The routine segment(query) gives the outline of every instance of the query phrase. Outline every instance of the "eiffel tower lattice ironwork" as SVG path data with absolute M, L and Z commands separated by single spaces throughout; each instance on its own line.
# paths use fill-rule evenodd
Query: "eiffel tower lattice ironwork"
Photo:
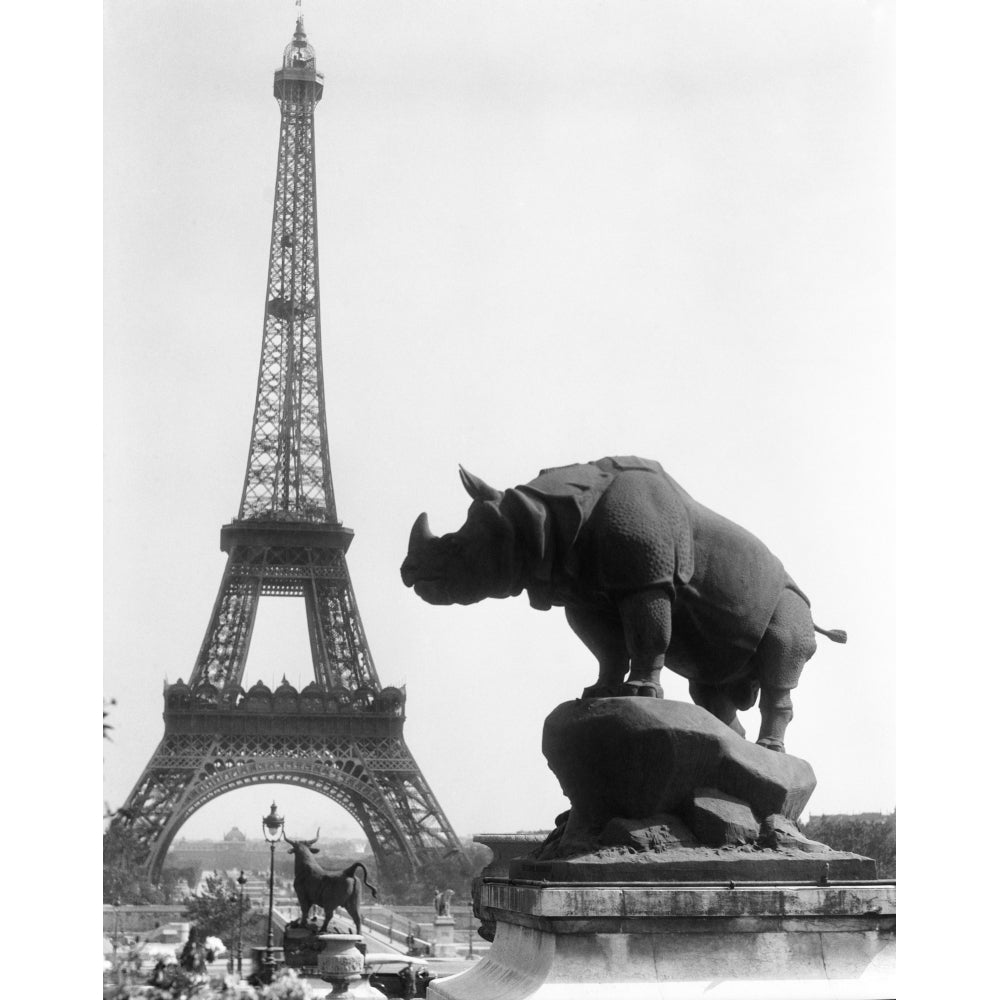
M 250 447 L 238 518 L 221 529 L 221 547 L 229 556 L 211 618 L 190 680 L 165 687 L 165 734 L 118 816 L 130 829 L 149 878 L 158 879 L 168 847 L 186 820 L 205 804 L 228 791 L 254 784 L 280 782 L 311 788 L 335 801 L 360 823 L 378 860 L 401 854 L 413 868 L 427 858 L 463 849 L 403 739 L 405 690 L 381 686 L 362 625 L 345 558 L 353 533 L 337 519 L 328 448 L 321 355 L 313 108 L 322 96 L 323 82 L 300 18 L 273 83 L 281 120 L 262 349 Z M 261 681 L 246 691 L 241 687 L 259 599 L 275 595 L 304 597 L 315 680 L 298 692 L 285 679 L 273 693 Z

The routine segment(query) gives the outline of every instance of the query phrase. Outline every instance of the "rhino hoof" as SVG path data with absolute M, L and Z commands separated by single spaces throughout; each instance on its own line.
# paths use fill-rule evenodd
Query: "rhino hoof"
M 757 745 L 776 752 L 785 753 L 785 747 L 783 741 L 773 738 L 763 737 L 757 740 Z
M 662 698 L 663 694 L 662 687 L 657 683 L 649 681 L 627 681 L 622 685 L 621 694 L 624 696 L 641 697 Z

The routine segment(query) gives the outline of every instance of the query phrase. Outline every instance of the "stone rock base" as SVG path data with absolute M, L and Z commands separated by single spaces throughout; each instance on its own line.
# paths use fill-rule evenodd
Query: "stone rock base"
M 539 884 L 503 879 L 483 881 L 480 908 L 497 923 L 496 938 L 489 954 L 467 972 L 429 984 L 429 1000 L 679 1000 L 770 1000 L 824 998 L 831 1000 L 877 1000 L 894 996 L 895 888 L 892 883 L 874 882 L 824 886 L 797 884 L 742 886 Z
M 621 849 L 607 848 L 566 859 L 540 860 L 534 857 L 515 859 L 509 863 L 509 876 L 516 880 L 554 882 L 613 883 L 733 882 L 740 883 L 793 881 L 797 882 L 852 881 L 874 880 L 876 876 L 876 862 L 852 853 L 838 852 L 803 838 L 803 843 L 819 849 L 802 850 L 797 848 L 763 849 L 753 846 L 716 849 L 701 845 L 635 853 L 623 853 Z

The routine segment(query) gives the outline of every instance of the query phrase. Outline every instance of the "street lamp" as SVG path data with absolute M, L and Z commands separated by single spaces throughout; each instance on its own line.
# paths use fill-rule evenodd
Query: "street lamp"
M 261 819 L 265 839 L 269 844 L 270 852 L 269 902 L 266 947 L 264 963 L 264 980 L 269 983 L 273 977 L 275 962 L 273 955 L 273 940 L 272 935 L 273 913 L 274 879 L 274 855 L 276 843 L 283 833 L 284 818 L 277 815 L 277 807 L 273 801 L 269 814 Z
M 244 887 L 247 881 L 244 871 L 241 870 L 237 882 L 239 886 L 239 899 L 238 922 L 236 947 L 237 957 L 237 975 L 242 979 L 242 929 L 243 915 Z
M 475 956 L 473 944 L 475 916 L 470 908 L 470 920 L 468 936 L 468 951 L 466 957 L 467 960 L 473 960 Z
M 112 962 L 117 965 L 117 953 L 119 941 L 119 916 L 120 898 L 116 896 L 113 901 L 114 911 L 114 921 L 112 941 Z

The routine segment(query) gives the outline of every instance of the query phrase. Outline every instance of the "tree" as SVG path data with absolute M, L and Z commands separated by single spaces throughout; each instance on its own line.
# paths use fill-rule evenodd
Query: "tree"
M 391 855 L 380 864 L 368 855 L 363 860 L 373 874 L 373 880 L 379 889 L 379 902 L 402 904 L 427 904 L 432 901 L 435 890 L 454 889 L 458 900 L 469 897 L 471 890 L 471 878 L 488 863 L 492 853 L 482 845 L 470 841 L 462 843 L 468 857 L 468 863 L 458 851 L 423 860 L 414 874 L 403 855 Z
M 896 817 L 895 810 L 890 814 L 850 814 L 813 816 L 802 829 L 806 836 L 827 845 L 835 850 L 855 853 L 875 860 L 878 878 L 895 878 L 896 830 Z
M 234 946 L 242 909 L 242 920 L 245 930 L 252 921 L 250 900 L 245 895 L 241 901 L 235 883 L 227 877 L 208 876 L 203 891 L 188 901 L 186 911 L 187 919 L 206 935 L 220 937 L 231 952 Z
M 113 698 L 104 700 L 103 721 L 103 739 L 111 741 L 110 731 L 115 727 L 107 721 L 110 713 L 109 714 L 108 706 L 113 706 L 117 704 L 116 699 Z
M 105 831 L 103 841 L 103 895 L 105 904 L 141 904 L 165 902 L 164 892 L 158 887 L 152 884 L 144 875 L 139 861 L 140 849 L 134 834 L 122 823 L 112 822 Z

